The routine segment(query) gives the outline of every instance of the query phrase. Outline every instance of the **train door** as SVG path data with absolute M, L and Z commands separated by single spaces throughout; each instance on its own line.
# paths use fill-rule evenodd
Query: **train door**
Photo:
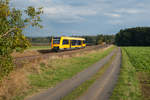
M 81 42 L 83 48 L 83 39 Z
M 70 47 L 69 40 L 67 39 L 63 39 L 63 48 L 66 49 Z
M 53 36 L 51 39 L 51 48 L 53 48 Z
M 72 47 L 72 40 L 69 40 L 69 43 L 71 49 Z
M 85 40 L 82 40 L 82 47 L 83 47 L 87 46 L 85 44 Z

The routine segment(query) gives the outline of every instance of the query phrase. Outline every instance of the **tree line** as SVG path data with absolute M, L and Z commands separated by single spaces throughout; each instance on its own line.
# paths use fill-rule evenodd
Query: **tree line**
M 115 39 L 115 35 L 106 35 L 100 34 L 102 35 L 91 36 L 93 35 L 89 36 L 91 35 L 83 36 L 71 36 L 74 37 L 81 37 L 86 39 L 86 44 L 89 45 L 96 45 L 104 43 L 109 44 L 113 44 Z M 50 44 L 52 37 L 51 36 L 49 37 L 28 37 L 28 39 L 31 43 L 32 44 L 44 43 L 42 44 L 46 43 L 44 44 L 49 43 Z
M 137 27 L 133 28 L 122 29 L 115 35 L 105 35 L 101 34 L 94 36 L 90 35 L 84 36 L 72 36 L 75 37 L 82 37 L 86 39 L 87 46 L 88 45 L 96 45 L 104 43 L 109 44 L 115 44 L 119 46 L 150 46 L 150 27 Z M 28 37 L 28 40 L 32 43 L 50 43 L 52 37 Z
M 115 44 L 119 46 L 150 46 L 150 27 L 136 27 L 134 28 L 130 28 L 122 30 L 119 30 L 121 31 L 117 33 L 115 39 Z

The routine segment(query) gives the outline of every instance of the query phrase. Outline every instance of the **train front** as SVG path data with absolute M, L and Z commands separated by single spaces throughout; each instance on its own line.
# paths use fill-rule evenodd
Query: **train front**
M 58 51 L 59 50 L 60 42 L 61 37 L 53 37 L 51 43 L 51 47 L 53 51 Z

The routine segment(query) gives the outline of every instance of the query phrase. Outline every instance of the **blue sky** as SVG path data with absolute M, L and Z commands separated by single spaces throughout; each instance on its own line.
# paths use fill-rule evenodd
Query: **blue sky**
M 27 31 L 24 32 L 26 36 L 40 36 L 61 35 L 86 35 L 107 34 L 115 34 L 121 29 L 132 27 L 143 26 L 150 26 L 150 0 L 11 0 L 11 4 L 9 4 L 13 7 L 17 7 L 19 9 L 23 9 L 29 6 L 39 7 L 43 7 L 44 13 L 41 17 L 43 21 L 41 24 L 45 27 L 43 29 L 31 28 L 31 27 L 25 30 Z

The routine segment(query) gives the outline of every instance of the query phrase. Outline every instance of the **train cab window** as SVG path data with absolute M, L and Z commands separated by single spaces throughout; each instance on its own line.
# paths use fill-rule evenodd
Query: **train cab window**
M 83 40 L 83 44 L 85 44 L 85 40 Z
M 58 37 L 54 37 L 53 40 L 53 44 L 59 44 L 60 42 L 60 38 Z
M 67 40 L 63 40 L 63 45 L 69 44 L 69 41 Z

